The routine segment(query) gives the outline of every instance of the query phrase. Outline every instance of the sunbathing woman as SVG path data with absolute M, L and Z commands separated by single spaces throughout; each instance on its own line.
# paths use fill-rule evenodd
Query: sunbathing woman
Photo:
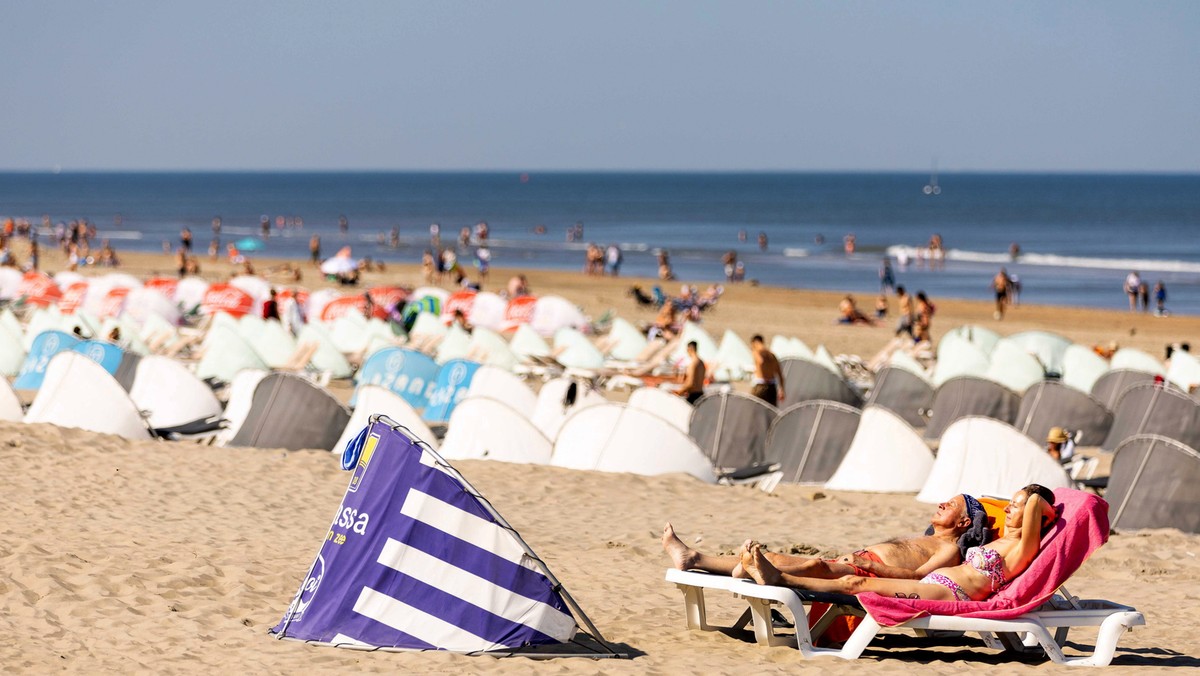
M 961 565 L 943 568 L 931 572 L 919 581 L 863 577 L 850 575 L 833 580 L 800 577 L 781 572 L 769 562 L 760 544 L 748 540 L 743 548 L 742 561 L 744 570 L 760 584 L 781 585 L 814 591 L 853 594 L 873 592 L 889 596 L 953 601 L 984 600 L 998 591 L 1002 586 L 1025 570 L 1037 555 L 1042 535 L 1057 517 L 1053 508 L 1053 495 L 1047 488 L 1033 484 L 1018 491 L 1006 508 L 1005 535 L 986 546 L 969 548 Z

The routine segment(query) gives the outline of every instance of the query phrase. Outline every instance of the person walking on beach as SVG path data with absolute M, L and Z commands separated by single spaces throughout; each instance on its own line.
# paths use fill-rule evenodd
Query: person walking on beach
M 1005 268 L 1001 268 L 992 281 L 992 284 L 995 295 L 996 308 L 994 314 L 995 320 L 1002 320 L 1008 302 L 1011 283 Z
M 190 254 L 192 247 L 192 234 L 189 228 L 185 227 L 181 230 L 180 239 L 181 245 L 185 253 Z
M 1139 283 L 1138 291 L 1140 299 L 1141 307 L 1142 312 L 1149 312 L 1149 287 L 1147 282 L 1143 280 Z
M 319 234 L 314 234 L 310 239 L 309 245 L 312 264 L 315 266 L 320 264 L 321 259 L 320 255 L 321 251 L 321 240 Z
M 784 377 L 779 362 L 775 355 L 766 348 L 762 335 L 754 335 L 751 340 L 751 347 L 755 365 L 755 371 L 753 379 L 752 394 L 773 406 L 778 406 L 778 402 L 785 400 Z
M 1135 270 L 1129 273 L 1125 279 L 1123 288 L 1129 299 L 1129 307 L 1131 313 L 1137 311 L 1138 294 L 1142 282 L 1138 272 Z
M 932 342 L 931 331 L 932 316 L 935 314 L 935 305 L 929 300 L 924 291 L 920 291 L 916 294 L 917 304 L 917 312 L 914 327 L 914 340 L 918 343 L 927 341 Z
M 686 398 L 689 404 L 693 404 L 704 395 L 704 382 L 706 378 L 706 367 L 698 354 L 698 345 L 696 341 L 692 341 L 687 344 L 688 365 L 684 381 L 675 393 Z
M 897 337 L 903 334 L 907 334 L 910 338 L 914 338 L 913 322 L 914 312 L 912 297 L 908 295 L 904 286 L 901 285 L 896 287 L 896 291 L 899 308 L 898 314 L 899 318 L 895 334 Z
M 620 267 L 623 261 L 623 255 L 618 245 L 614 243 L 609 245 L 606 250 L 606 262 L 609 274 L 614 277 L 619 276 Z
M 1158 280 L 1155 285 L 1154 290 L 1154 296 L 1156 303 L 1156 307 L 1155 316 L 1166 316 L 1165 304 L 1167 296 L 1167 294 L 1163 280 Z

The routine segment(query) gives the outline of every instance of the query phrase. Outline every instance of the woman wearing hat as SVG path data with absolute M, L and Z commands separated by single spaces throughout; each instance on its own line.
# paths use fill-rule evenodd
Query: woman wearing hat
M 1047 438 L 1047 452 L 1056 460 L 1062 462 L 1068 460 L 1072 454 L 1072 449 L 1068 447 L 1069 436 L 1066 430 L 1061 427 L 1052 427 L 1049 432 Z

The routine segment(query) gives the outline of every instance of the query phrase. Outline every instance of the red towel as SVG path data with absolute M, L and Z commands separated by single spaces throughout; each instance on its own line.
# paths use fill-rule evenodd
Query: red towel
M 860 594 L 858 598 L 870 615 L 883 626 L 894 626 L 913 619 L 929 615 L 948 615 L 977 618 L 1008 619 L 1017 617 L 1041 605 L 1083 564 L 1092 553 L 1106 542 L 1109 534 L 1108 503 L 1096 495 L 1067 488 L 1054 490 L 1056 504 L 1061 516 L 1049 533 L 1043 538 L 1039 553 L 1028 568 L 991 597 L 983 601 L 942 601 L 886 597 L 873 593 Z

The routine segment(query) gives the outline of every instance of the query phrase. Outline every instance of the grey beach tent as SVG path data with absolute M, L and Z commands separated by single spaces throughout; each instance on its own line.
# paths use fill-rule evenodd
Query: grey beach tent
M 825 400 L 843 403 L 858 408 L 862 403 L 862 398 L 840 377 L 821 364 L 811 360 L 794 358 L 781 360 L 781 368 L 783 372 L 786 400 L 789 404 L 812 400 Z
M 1076 443 L 1081 446 L 1098 446 L 1105 440 L 1113 421 L 1113 415 L 1097 400 L 1089 395 L 1055 381 L 1043 381 L 1028 389 L 1022 398 L 1015 426 L 1037 443 L 1043 443 L 1052 427 L 1064 427 L 1073 433 L 1079 432 Z
M 271 373 L 262 379 L 255 388 L 249 413 L 228 445 L 275 448 L 332 450 L 350 419 L 350 413 L 326 390 L 301 377 L 283 373 Z
M 779 414 L 778 409 L 753 396 L 735 392 L 723 392 L 706 395 L 697 401 L 689 424 L 689 434 L 715 467 L 725 469 L 739 469 L 767 464 L 766 446 L 769 428 Z
M 960 376 L 946 381 L 936 390 L 931 416 L 924 433 L 926 439 L 939 439 L 944 431 L 956 420 L 969 416 L 983 416 L 1011 424 L 1016 418 L 1020 405 L 1020 396 L 994 381 L 970 376 Z
M 1113 528 L 1135 529 L 1150 528 L 1176 528 L 1187 533 L 1200 533 L 1200 468 L 1200 454 L 1192 447 L 1158 435 L 1135 435 L 1117 446 L 1112 462 L 1111 475 L 1104 497 L 1109 502 Z
M 927 412 L 932 408 L 934 397 L 934 390 L 928 381 L 904 368 L 889 366 L 885 366 L 876 374 L 874 386 L 869 393 L 864 407 L 870 405 L 883 406 L 899 416 L 912 426 L 918 428 L 924 427 L 928 421 L 922 413 Z
M 1125 389 L 1114 411 L 1114 419 L 1108 435 L 1102 445 L 1103 450 L 1113 451 L 1126 440 L 1134 436 L 1144 434 L 1156 434 L 1182 443 L 1193 448 L 1200 447 L 1200 403 L 1178 390 L 1160 384 L 1142 383 Z
M 817 400 L 798 403 L 784 410 L 772 424 L 768 434 L 766 456 L 769 463 L 779 462 L 784 481 L 790 483 L 823 484 L 831 477 L 843 460 L 856 433 L 861 415 L 860 410 L 838 402 Z
M 1106 372 L 1097 379 L 1093 385 L 1091 391 L 1092 396 L 1109 410 L 1115 411 L 1117 404 L 1125 390 L 1135 385 L 1153 383 L 1155 379 L 1154 374 L 1139 370 L 1117 369 Z

